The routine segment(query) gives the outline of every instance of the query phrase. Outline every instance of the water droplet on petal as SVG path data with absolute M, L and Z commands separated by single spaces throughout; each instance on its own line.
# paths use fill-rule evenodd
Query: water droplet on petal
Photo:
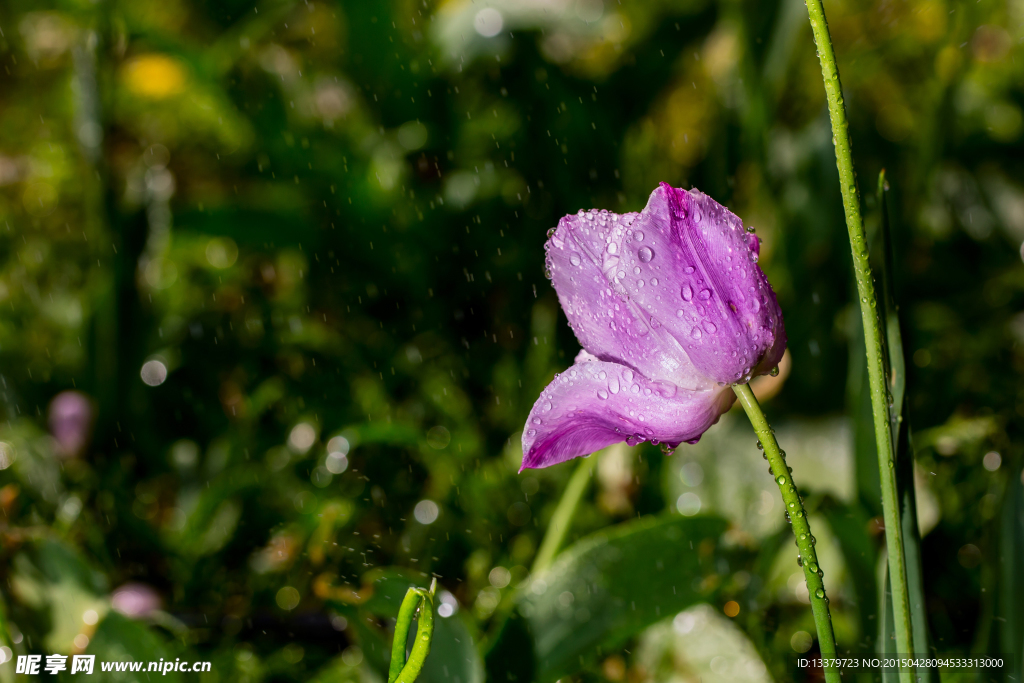
M 552 408 L 552 404 L 549 402 L 545 402 L 542 406 L 542 411 L 545 412 L 549 412 Z
M 628 382 L 632 381 L 634 377 L 634 374 L 632 370 L 626 367 L 622 374 L 623 379 Z
M 636 231 L 634 234 L 634 238 L 638 241 L 643 241 L 644 237 L 644 233 L 641 231 Z
M 574 266 L 579 266 L 581 263 L 581 258 L 579 254 L 572 252 L 569 259 L 571 264 Z
M 717 326 L 713 322 L 709 321 L 705 321 L 703 325 L 704 329 L 710 334 L 714 334 L 717 330 Z
M 633 272 L 635 275 L 639 275 L 641 273 L 641 269 L 639 266 L 635 266 L 637 267 L 634 267 Z
M 676 394 L 679 388 L 673 383 L 666 380 L 655 380 L 653 383 L 661 395 L 665 398 L 673 398 Z
M 699 327 L 695 326 L 692 330 L 691 333 L 691 337 L 695 339 L 700 339 L 702 336 L 702 332 Z
M 653 258 L 654 254 L 653 250 L 648 247 L 644 246 L 639 249 L 637 253 L 639 260 L 644 263 L 650 262 Z
M 609 242 L 608 247 L 607 245 L 607 250 L 609 254 L 616 254 L 617 252 L 617 244 L 614 242 Z
M 608 393 L 604 390 L 602 389 L 597 392 L 599 398 L 603 400 L 608 398 Z
M 657 278 L 652 278 L 651 283 L 652 286 L 657 286 L 659 282 Z
M 609 391 L 613 394 L 617 394 L 620 390 L 620 386 L 618 378 L 613 377 L 609 380 L 608 387 Z
M 693 292 L 692 288 L 688 285 L 684 285 L 682 288 L 681 293 L 682 298 L 686 301 L 690 301 L 693 296 Z
M 707 300 L 710 298 L 711 294 L 710 290 L 706 289 L 704 289 L 699 293 L 698 297 L 702 300 Z

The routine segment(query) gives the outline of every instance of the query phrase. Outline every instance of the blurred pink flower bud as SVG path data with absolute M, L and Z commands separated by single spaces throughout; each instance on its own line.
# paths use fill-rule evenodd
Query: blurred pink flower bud
M 93 407 L 87 395 L 77 391 L 70 390 L 59 393 L 52 399 L 49 409 L 49 424 L 50 430 L 58 445 L 61 457 L 74 458 L 82 454 L 89 439 L 93 418 Z
M 123 585 L 114 590 L 111 596 L 111 604 L 114 610 L 126 616 L 134 618 L 144 617 L 159 609 L 162 602 L 157 592 L 151 587 L 141 583 L 131 582 Z

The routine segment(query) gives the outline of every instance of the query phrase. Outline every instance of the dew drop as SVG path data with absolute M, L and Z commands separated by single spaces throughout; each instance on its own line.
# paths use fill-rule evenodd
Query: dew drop
M 603 400 L 607 399 L 609 395 L 606 391 L 602 389 L 597 392 L 598 397 Z
M 638 241 L 643 241 L 644 237 L 644 233 L 641 231 L 636 231 L 634 234 L 634 238 Z
M 705 321 L 703 325 L 704 329 L 710 334 L 714 334 L 717 330 L 717 326 L 713 322 L 709 321 Z
M 783 485 L 786 483 L 786 477 L 781 475 L 775 479 L 780 486 Z
M 684 285 L 681 291 L 682 298 L 686 301 L 690 301 L 693 296 L 693 292 L 692 288 L 688 285 Z
M 573 252 L 570 256 L 570 263 L 574 266 L 579 266 L 581 263 L 581 258 L 579 254 Z
M 634 379 L 634 374 L 632 370 L 627 368 L 622 372 L 622 376 L 625 381 L 630 382 Z
M 617 253 L 617 244 L 614 242 L 609 242 L 607 249 L 608 253 L 613 255 Z
M 651 283 L 652 286 L 656 286 L 659 284 L 659 280 L 656 278 L 652 278 Z
M 620 384 L 618 378 L 613 377 L 609 380 L 608 387 L 609 391 L 613 394 L 617 394 L 620 389 Z
M 820 599 L 824 598 L 825 597 L 825 593 L 823 589 L 819 588 L 815 591 L 815 593 L 816 597 Z
M 691 331 L 691 337 L 695 339 L 700 339 L 702 336 L 702 332 L 700 328 L 695 326 Z
M 678 386 L 671 382 L 666 380 L 657 380 L 653 383 L 661 395 L 665 398 L 672 398 L 678 393 Z
M 710 290 L 704 289 L 698 294 L 699 299 L 706 301 L 710 298 L 711 294 Z
M 552 404 L 549 402 L 545 402 L 542 406 L 542 411 L 545 412 L 549 412 L 552 408 Z
M 635 266 L 637 267 L 634 267 L 633 272 L 635 275 L 639 275 L 641 273 L 641 269 L 639 266 Z
M 653 258 L 654 254 L 653 250 L 648 247 L 644 246 L 639 249 L 637 253 L 639 260 L 644 263 L 650 262 Z

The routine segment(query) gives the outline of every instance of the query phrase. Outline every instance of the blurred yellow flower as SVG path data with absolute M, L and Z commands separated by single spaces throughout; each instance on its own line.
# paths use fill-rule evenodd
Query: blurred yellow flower
M 150 54 L 137 57 L 128 62 L 123 71 L 123 77 L 126 85 L 132 92 L 142 96 L 157 99 L 161 99 L 181 93 L 185 88 L 186 75 L 185 68 L 175 59 L 161 54 Z

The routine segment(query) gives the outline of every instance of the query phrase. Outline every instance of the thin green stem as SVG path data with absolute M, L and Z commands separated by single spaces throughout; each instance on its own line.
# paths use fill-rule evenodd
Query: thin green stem
M 433 599 L 436 588 L 436 578 L 428 589 L 410 587 L 407 592 L 400 608 L 396 624 L 389 670 L 388 683 L 413 683 L 420 673 L 429 653 L 433 632 Z M 416 636 L 408 658 L 406 658 L 406 646 L 411 623 L 418 609 L 419 613 Z
M 874 286 L 853 163 L 849 127 L 836 60 L 821 0 L 805 0 L 822 70 L 832 129 L 844 208 L 852 252 L 863 323 L 882 497 L 897 649 L 900 654 L 910 655 L 913 651 L 912 629 L 910 620 L 905 559 L 900 518 L 889 407 L 890 401 L 887 389 L 882 331 L 878 315 L 878 297 Z M 911 675 L 910 669 L 900 669 L 901 683 L 909 683 Z
M 815 551 L 815 542 L 801 498 L 793 480 L 792 474 L 785 461 L 785 454 L 780 448 L 773 432 L 749 385 L 744 384 L 732 386 L 758 437 L 774 478 L 780 490 L 792 527 L 800 554 L 800 561 L 803 568 L 822 658 L 827 660 L 836 658 L 836 645 L 823 580 L 823 573 L 819 566 Z M 838 683 L 840 678 L 838 669 L 833 664 L 824 668 L 826 683 Z
M 553 561 L 565 538 L 579 503 L 586 490 L 594 466 L 599 456 L 595 454 L 589 457 L 581 459 L 563 493 L 549 524 L 531 569 L 531 575 L 536 575 L 549 567 Z

